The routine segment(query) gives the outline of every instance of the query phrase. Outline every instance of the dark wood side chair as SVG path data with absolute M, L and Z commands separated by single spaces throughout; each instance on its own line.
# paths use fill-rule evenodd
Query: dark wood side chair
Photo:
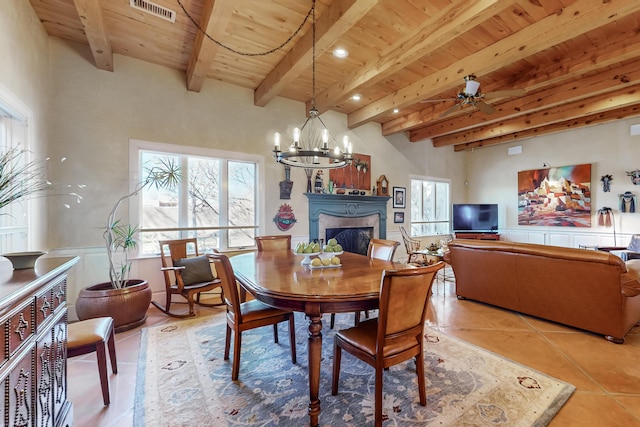
M 382 427 L 382 389 L 383 371 L 387 368 L 415 357 L 420 402 L 421 406 L 426 406 L 426 397 L 423 346 L 424 327 L 431 288 L 436 272 L 444 266 L 443 261 L 429 266 L 396 270 L 385 270 L 382 275 L 378 318 L 364 321 L 357 326 L 336 332 L 334 343 L 332 394 L 337 395 L 338 391 L 341 357 L 344 350 L 375 368 L 375 427 Z
M 408 257 L 407 262 L 408 263 L 420 265 L 425 265 L 427 262 L 427 257 L 423 254 L 417 253 L 418 250 L 420 250 L 420 241 L 415 239 L 411 238 L 406 230 L 403 226 L 399 226 L 400 230 L 403 240 L 406 252 Z
M 292 363 L 296 363 L 295 325 L 293 312 L 271 307 L 257 300 L 252 300 L 240 303 L 237 281 L 231 265 L 226 255 L 215 253 L 210 255 L 215 267 L 217 275 L 221 281 L 223 288 L 224 301 L 227 308 L 227 322 L 224 361 L 229 359 L 231 335 L 234 334 L 234 341 L 232 371 L 232 380 L 237 380 L 239 375 L 242 331 L 249 330 L 273 324 L 274 340 L 278 344 L 278 338 L 277 323 L 288 321 L 289 325 L 289 334 Z
M 387 261 L 392 261 L 396 250 L 400 243 L 396 241 L 383 239 L 371 239 L 369 243 L 367 256 L 372 259 L 379 259 Z M 335 314 L 331 313 L 330 328 L 333 329 L 335 322 Z M 355 325 L 359 325 L 360 316 L 360 312 L 355 312 Z M 368 312 L 365 312 L 366 317 L 368 318 Z
M 253 239 L 255 239 L 258 251 L 264 251 L 286 249 L 291 249 L 291 235 L 270 235 L 268 236 L 257 236 Z
M 219 287 L 222 289 L 219 279 L 214 278 L 208 256 L 198 254 L 197 238 L 180 239 L 159 241 L 162 269 L 165 279 L 166 301 L 164 306 L 153 300 L 152 304 L 167 315 L 180 318 L 195 316 L 194 303 L 204 306 L 219 306 L 223 304 L 223 295 L 221 295 L 221 303 L 200 303 L 200 293 L 210 291 Z M 172 295 L 179 295 L 186 299 L 189 306 L 189 313 L 176 313 L 171 311 Z M 193 256 L 189 257 L 190 247 Z
M 109 381 L 107 375 L 106 354 L 106 346 L 108 348 L 112 371 L 116 375 L 118 371 L 117 366 L 113 321 L 112 317 L 102 317 L 84 320 L 69 324 L 67 334 L 67 357 L 73 357 L 96 352 L 99 375 L 100 379 L 104 405 L 110 405 Z

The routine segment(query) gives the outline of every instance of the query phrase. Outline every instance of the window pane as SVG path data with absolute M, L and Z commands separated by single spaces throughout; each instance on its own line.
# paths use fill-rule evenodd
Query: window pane
M 188 165 L 188 223 L 184 226 L 191 227 L 201 227 L 212 226 L 216 227 L 220 225 L 220 175 L 221 161 L 217 159 L 193 158 L 189 158 Z
M 445 182 L 416 179 L 411 179 L 411 235 L 416 236 L 443 234 L 447 234 L 450 232 L 449 217 L 449 183 Z
M 256 169 L 255 164 L 251 163 L 228 161 L 228 175 L 229 189 L 228 200 L 229 226 L 244 226 L 256 224 Z M 233 247 L 250 246 L 254 245 L 254 228 L 248 229 L 238 229 L 230 230 L 228 236 L 228 246 Z

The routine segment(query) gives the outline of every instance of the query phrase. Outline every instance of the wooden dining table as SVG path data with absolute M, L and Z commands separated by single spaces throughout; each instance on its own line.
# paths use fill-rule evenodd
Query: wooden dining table
M 346 252 L 339 256 L 341 263 L 340 267 L 316 268 L 301 264 L 304 258 L 295 254 L 290 249 L 276 251 L 252 252 L 234 256 L 230 258 L 237 280 L 251 294 L 257 299 L 273 307 L 305 313 L 309 321 L 308 332 L 309 408 L 310 426 L 314 427 L 319 425 L 320 406 L 319 393 L 322 340 L 322 313 L 331 313 L 354 312 L 378 308 L 382 272 L 386 269 L 394 269 L 415 268 L 409 265 L 374 259 L 362 255 Z

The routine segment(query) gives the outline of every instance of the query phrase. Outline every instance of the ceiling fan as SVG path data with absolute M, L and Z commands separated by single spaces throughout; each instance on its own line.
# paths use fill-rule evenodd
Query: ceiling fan
M 518 89 L 495 91 L 487 93 L 481 93 L 479 89 L 480 84 L 476 79 L 475 75 L 471 74 L 464 77 L 465 87 L 459 90 L 455 98 L 451 98 L 428 100 L 421 101 L 422 103 L 433 102 L 447 101 L 451 100 L 458 101 L 455 105 L 441 114 L 440 117 L 444 117 L 468 105 L 475 107 L 486 114 L 493 114 L 496 110 L 491 106 L 483 101 L 484 100 L 507 97 L 520 96 L 525 93 L 525 89 Z

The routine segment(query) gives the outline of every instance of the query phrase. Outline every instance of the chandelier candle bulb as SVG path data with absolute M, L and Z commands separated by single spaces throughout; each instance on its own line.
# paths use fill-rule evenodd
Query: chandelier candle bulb
M 274 150 L 278 152 L 280 151 L 280 133 L 276 132 L 274 135 Z
M 324 150 L 328 149 L 328 145 L 329 135 L 328 131 L 326 128 L 322 130 L 322 147 Z

